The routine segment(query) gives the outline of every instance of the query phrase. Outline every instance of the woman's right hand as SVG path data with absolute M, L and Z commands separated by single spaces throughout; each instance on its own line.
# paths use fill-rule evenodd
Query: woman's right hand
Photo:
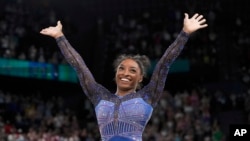
M 40 31 L 41 34 L 53 37 L 53 38 L 57 38 L 64 35 L 62 31 L 62 25 L 60 21 L 57 21 L 57 25 L 56 26 L 52 26 L 45 28 Z

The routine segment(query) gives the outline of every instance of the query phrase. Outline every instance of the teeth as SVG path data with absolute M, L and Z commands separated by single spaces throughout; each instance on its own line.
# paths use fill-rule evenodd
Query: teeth
M 123 81 L 127 81 L 128 83 L 129 79 L 123 78 L 122 78 L 120 79 Z

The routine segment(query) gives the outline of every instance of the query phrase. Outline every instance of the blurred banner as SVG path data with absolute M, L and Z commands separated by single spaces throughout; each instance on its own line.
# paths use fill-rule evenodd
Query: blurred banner
M 68 65 L 58 64 L 58 65 L 46 63 L 34 62 L 23 60 L 10 59 L 0 58 L 0 75 L 10 76 L 19 77 L 33 78 L 40 79 L 55 80 L 60 81 L 71 82 L 75 83 L 78 80 L 75 72 L 72 67 Z

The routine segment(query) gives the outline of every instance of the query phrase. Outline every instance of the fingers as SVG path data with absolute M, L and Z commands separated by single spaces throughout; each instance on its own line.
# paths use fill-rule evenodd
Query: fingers
M 42 34 L 46 34 L 47 33 L 47 29 L 43 29 L 39 32 Z
M 188 19 L 189 17 L 190 16 L 186 13 L 184 13 L 185 19 Z
M 62 29 L 62 25 L 60 20 L 58 21 L 57 22 L 57 27 L 60 29 Z
M 198 13 L 194 14 L 191 18 L 192 19 L 198 19 L 196 18 L 200 15 Z
M 204 28 L 208 26 L 208 24 L 206 24 L 206 19 L 203 19 L 199 21 L 198 20 L 200 28 Z
M 47 30 L 45 28 L 41 30 L 40 33 L 45 32 Z
M 203 19 L 203 15 L 201 15 L 197 13 L 193 15 L 191 19 L 194 19 L 199 21 Z
M 204 24 L 206 21 L 206 19 L 203 19 L 199 21 L 201 23 L 199 24 Z
M 61 20 L 57 21 L 57 25 L 61 25 L 61 21 L 59 21 Z
M 55 28 L 51 26 L 46 28 L 45 28 L 40 31 L 40 33 L 48 35 L 46 34 L 48 34 Z
M 196 19 L 196 20 L 200 21 L 203 17 L 203 15 L 198 15 Z
M 200 25 L 200 28 L 204 28 L 208 26 L 207 24 L 204 24 Z
M 43 28 L 40 32 L 41 34 L 50 36 L 56 38 L 63 35 L 62 30 L 62 25 L 60 19 L 58 22 L 57 20 L 57 25 L 55 26 L 50 26 L 46 28 Z

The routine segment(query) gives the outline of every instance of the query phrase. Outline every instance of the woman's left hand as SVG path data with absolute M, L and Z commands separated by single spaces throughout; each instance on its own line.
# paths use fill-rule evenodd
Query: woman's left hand
M 183 31 L 187 33 L 188 34 L 190 34 L 198 30 L 199 29 L 204 28 L 208 26 L 206 23 L 206 19 L 204 19 L 203 15 L 195 14 L 190 18 L 189 19 L 189 15 L 186 13 L 184 14 L 185 16 L 183 24 Z

